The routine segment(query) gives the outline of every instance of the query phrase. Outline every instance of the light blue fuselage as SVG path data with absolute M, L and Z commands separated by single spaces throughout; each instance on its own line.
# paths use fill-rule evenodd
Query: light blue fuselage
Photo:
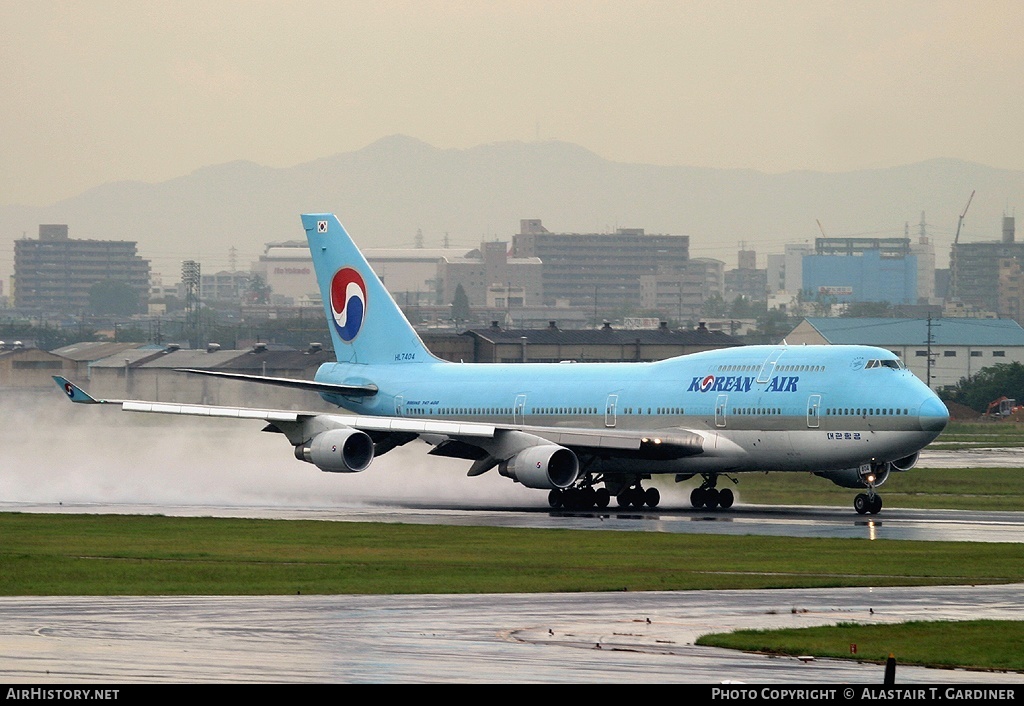
M 476 423 L 525 432 L 518 446 L 486 445 L 485 454 L 507 461 L 531 443 L 545 442 L 575 449 L 588 473 L 676 473 L 680 475 L 734 471 L 824 471 L 855 468 L 905 459 L 904 468 L 914 464 L 910 457 L 936 437 L 949 419 L 943 403 L 888 350 L 857 346 L 746 346 L 703 352 L 652 363 L 566 363 L 460 364 L 441 361 L 431 355 L 335 216 L 326 213 L 302 215 L 337 359 L 319 368 L 316 380 L 348 388 L 321 393 L 326 400 L 362 415 Z M 434 450 L 476 460 L 479 456 L 447 448 Z
M 372 381 L 380 388 L 376 396 L 359 399 L 324 393 L 326 400 L 360 414 L 481 422 L 526 428 L 545 427 L 642 431 L 651 436 L 691 430 L 705 436 L 705 454 L 680 460 L 615 462 L 612 466 L 655 473 L 778 470 L 826 470 L 900 459 L 919 450 L 939 434 L 949 418 L 946 409 L 934 393 L 899 363 L 892 352 L 874 347 L 780 346 L 742 347 L 699 353 L 652 363 L 460 364 L 436 361 L 383 365 L 328 363 L 319 369 L 316 380 L 336 382 Z

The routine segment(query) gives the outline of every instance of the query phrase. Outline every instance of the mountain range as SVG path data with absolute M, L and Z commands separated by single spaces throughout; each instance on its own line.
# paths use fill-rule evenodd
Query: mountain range
M 313 211 L 334 211 L 362 247 L 412 246 L 420 230 L 425 247 L 440 247 L 446 233 L 453 245 L 471 246 L 492 239 L 510 240 L 522 218 L 540 218 L 551 232 L 611 232 L 620 227 L 643 228 L 648 232 L 690 235 L 691 257 L 716 257 L 734 268 L 740 244 L 759 253 L 780 252 L 784 243 L 810 241 L 821 236 L 902 237 L 906 223 L 915 240 L 922 211 L 926 213 L 927 231 L 936 245 L 938 267 L 948 264 L 948 249 L 969 195 L 976 190 L 960 240 L 997 240 L 1001 235 L 1001 218 L 1024 200 L 1024 173 L 944 157 L 901 166 L 836 173 L 801 171 L 773 174 L 753 170 L 635 164 L 610 161 L 580 146 L 558 141 L 493 143 L 466 149 L 439 149 L 411 137 L 394 135 L 360 149 L 285 168 L 274 168 L 243 161 L 213 165 L 161 183 L 126 181 L 106 184 L 46 207 L 0 206 L 0 278 L 13 270 L 13 240 L 37 236 L 40 223 L 68 223 L 71 237 L 139 241 L 139 254 L 173 282 L 181 259 L 199 259 L 206 272 L 227 268 L 229 248 L 237 248 L 237 266 L 247 268 L 269 241 L 304 240 L 298 214 Z

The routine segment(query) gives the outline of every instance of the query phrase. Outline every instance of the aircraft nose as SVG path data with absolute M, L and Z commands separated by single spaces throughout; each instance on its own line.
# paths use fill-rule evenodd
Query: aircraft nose
M 923 402 L 919 410 L 919 422 L 922 430 L 926 431 L 941 432 L 946 426 L 949 420 L 949 415 L 947 409 L 940 399 L 936 397 L 931 397 Z

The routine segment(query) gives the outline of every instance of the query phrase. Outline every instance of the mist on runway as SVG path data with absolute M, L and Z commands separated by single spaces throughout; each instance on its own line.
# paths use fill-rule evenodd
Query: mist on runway
M 52 394 L 3 394 L 0 403 L 0 498 L 4 502 L 220 505 L 260 505 L 302 507 L 386 504 L 395 502 L 484 507 L 546 507 L 546 493 L 526 488 L 492 471 L 477 478 L 466 477 L 470 461 L 426 456 L 429 446 L 418 440 L 378 458 L 361 474 L 331 474 L 294 458 L 291 446 L 282 434 L 260 432 L 265 422 L 248 420 L 204 419 L 123 412 L 116 406 L 72 405 L 55 386 Z

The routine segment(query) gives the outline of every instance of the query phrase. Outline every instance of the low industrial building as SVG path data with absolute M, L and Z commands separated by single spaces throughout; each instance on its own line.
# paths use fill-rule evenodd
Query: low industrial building
M 104 341 L 88 341 L 72 344 L 55 349 L 51 352 L 74 361 L 75 367 L 74 374 L 77 380 L 89 380 L 89 367 L 97 361 L 107 359 L 129 351 L 148 348 L 151 354 L 162 348 L 151 344 L 129 343 L 120 343 Z
M 24 390 L 53 389 L 54 383 L 52 379 L 53 375 L 72 376 L 77 368 L 74 361 L 59 355 L 37 348 L 17 346 L 0 350 L 0 389 L 9 390 Z
M 738 340 L 720 331 L 712 331 L 703 325 L 693 330 L 671 330 L 664 322 L 659 328 L 642 330 L 616 329 L 606 323 L 602 329 L 572 330 L 561 330 L 554 321 L 546 329 L 503 329 L 496 324 L 484 329 L 470 329 L 464 335 L 474 338 L 474 361 L 488 363 L 545 362 L 649 362 L 692 353 L 742 345 Z
M 934 390 L 955 385 L 963 378 L 969 378 L 984 368 L 1003 363 L 1024 363 L 1024 329 L 1015 321 L 1006 319 L 946 318 L 922 319 L 881 318 L 806 318 L 784 339 L 790 345 L 850 344 L 875 346 L 888 349 L 900 357 L 912 372 L 922 380 L 930 380 L 930 385 Z
M 121 348 L 104 359 L 88 361 L 87 366 L 76 370 L 76 361 L 47 353 L 47 374 L 64 374 L 86 384 L 91 395 L 112 399 L 132 399 L 199 404 L 318 411 L 337 411 L 314 393 L 276 386 L 184 373 L 180 369 L 197 369 L 269 377 L 312 380 L 321 364 L 335 361 L 334 352 L 314 343 L 304 350 L 261 343 L 245 350 L 226 350 L 213 343 L 202 349 L 183 349 L 178 346 Z M 553 320 L 545 329 L 502 329 L 495 321 L 490 328 L 472 329 L 459 334 L 448 332 L 423 333 L 424 342 L 435 356 L 453 362 L 647 362 L 697 352 L 741 345 L 733 336 L 701 326 L 691 330 L 671 330 L 664 322 L 660 328 L 643 330 L 617 329 L 607 324 L 600 330 L 561 330 Z M 100 344 L 79 344 L 67 348 L 84 359 L 93 357 L 84 352 Z M 53 384 L 47 376 L 43 385 Z
M 214 343 L 204 349 L 183 349 L 173 346 L 154 351 L 141 349 L 130 350 L 93 363 L 89 369 L 89 392 L 95 395 L 110 398 L 139 399 L 225 406 L 239 406 L 318 411 L 337 409 L 322 400 L 317 394 L 276 386 L 241 382 L 179 372 L 180 369 L 214 370 L 263 376 L 311 380 L 322 363 L 334 360 L 333 352 L 315 346 L 304 352 L 260 343 L 248 350 L 223 350 Z

